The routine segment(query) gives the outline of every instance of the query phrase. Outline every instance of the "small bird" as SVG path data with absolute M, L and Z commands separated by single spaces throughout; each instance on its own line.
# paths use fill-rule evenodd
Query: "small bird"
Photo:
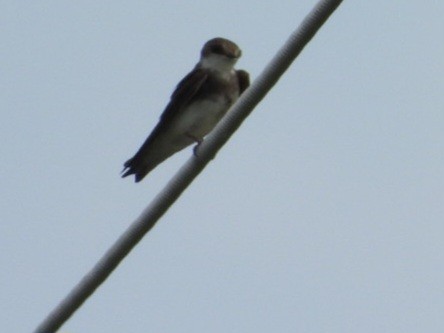
M 241 49 L 233 42 L 223 38 L 214 38 L 205 43 L 202 50 L 200 59 L 192 71 L 181 80 L 174 91 L 168 104 L 163 112 L 157 125 L 134 156 L 124 163 L 124 168 L 122 172 L 122 178 L 134 174 L 136 183 L 140 181 L 159 164 L 175 153 L 194 143 L 200 144 L 205 136 L 210 132 L 249 85 L 249 74 L 243 70 L 235 70 L 234 66 L 241 55 Z

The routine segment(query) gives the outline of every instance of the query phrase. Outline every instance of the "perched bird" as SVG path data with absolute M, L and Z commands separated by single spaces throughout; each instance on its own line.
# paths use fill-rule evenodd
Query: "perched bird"
M 231 41 L 223 38 L 215 38 L 208 41 L 202 49 L 200 59 L 192 71 L 181 80 L 174 91 L 168 104 L 163 112 L 157 125 L 137 152 L 132 158 L 125 162 L 122 177 L 134 174 L 136 183 L 140 181 L 159 164 L 175 153 L 194 143 L 200 144 L 204 138 L 214 127 L 240 95 L 249 85 L 249 75 L 246 71 L 233 69 L 235 64 L 241 55 L 241 51 L 237 45 Z

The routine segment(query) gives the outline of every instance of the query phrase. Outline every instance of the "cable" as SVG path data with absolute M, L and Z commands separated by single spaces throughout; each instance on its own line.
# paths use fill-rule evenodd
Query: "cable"
M 142 213 L 118 239 L 96 264 L 42 322 L 34 332 L 39 333 L 52 333 L 62 326 L 65 322 L 106 279 L 124 258 L 153 226 L 204 168 L 231 136 L 253 109 L 265 96 L 267 92 L 271 89 L 297 56 L 343 0 L 320 0 L 304 20 L 296 31 L 292 33 L 287 41 L 250 87 L 243 94 L 227 114 L 199 147 L 197 157 L 192 156 Z

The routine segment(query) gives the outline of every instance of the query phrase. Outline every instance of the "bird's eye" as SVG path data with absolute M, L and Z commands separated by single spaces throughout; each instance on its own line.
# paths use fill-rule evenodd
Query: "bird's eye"
M 212 52 L 218 54 L 223 54 L 224 52 L 224 51 L 221 45 L 214 45 L 211 49 Z

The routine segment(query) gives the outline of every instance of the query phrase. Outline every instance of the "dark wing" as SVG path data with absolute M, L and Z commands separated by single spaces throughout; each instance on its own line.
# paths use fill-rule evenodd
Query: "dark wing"
M 206 80 L 208 76 L 208 72 L 202 69 L 197 68 L 192 71 L 180 81 L 172 95 L 169 103 L 164 111 L 161 116 L 159 125 L 163 122 L 169 120 L 174 117 L 177 112 L 183 107 L 187 105 L 192 99 Z
M 172 95 L 169 103 L 161 115 L 160 120 L 150 135 L 146 140 L 136 155 L 146 147 L 148 146 L 150 142 L 156 138 L 158 134 L 162 132 L 179 111 L 190 102 L 205 81 L 208 75 L 206 71 L 199 69 L 194 69 L 180 81 Z
M 169 103 L 162 114 L 158 123 L 154 129 L 134 156 L 134 157 L 125 162 L 122 177 L 125 177 L 132 174 L 136 174 L 136 181 L 141 180 L 149 170 L 145 164 L 145 155 L 150 153 L 151 144 L 159 134 L 166 130 L 171 121 L 181 110 L 185 106 L 190 103 L 193 98 L 206 80 L 208 75 L 206 71 L 198 68 L 192 71 L 180 81 L 172 95 Z
M 243 70 L 237 70 L 236 73 L 238 78 L 239 86 L 240 92 L 239 90 L 239 95 L 243 93 L 249 86 L 250 84 L 249 73 Z

